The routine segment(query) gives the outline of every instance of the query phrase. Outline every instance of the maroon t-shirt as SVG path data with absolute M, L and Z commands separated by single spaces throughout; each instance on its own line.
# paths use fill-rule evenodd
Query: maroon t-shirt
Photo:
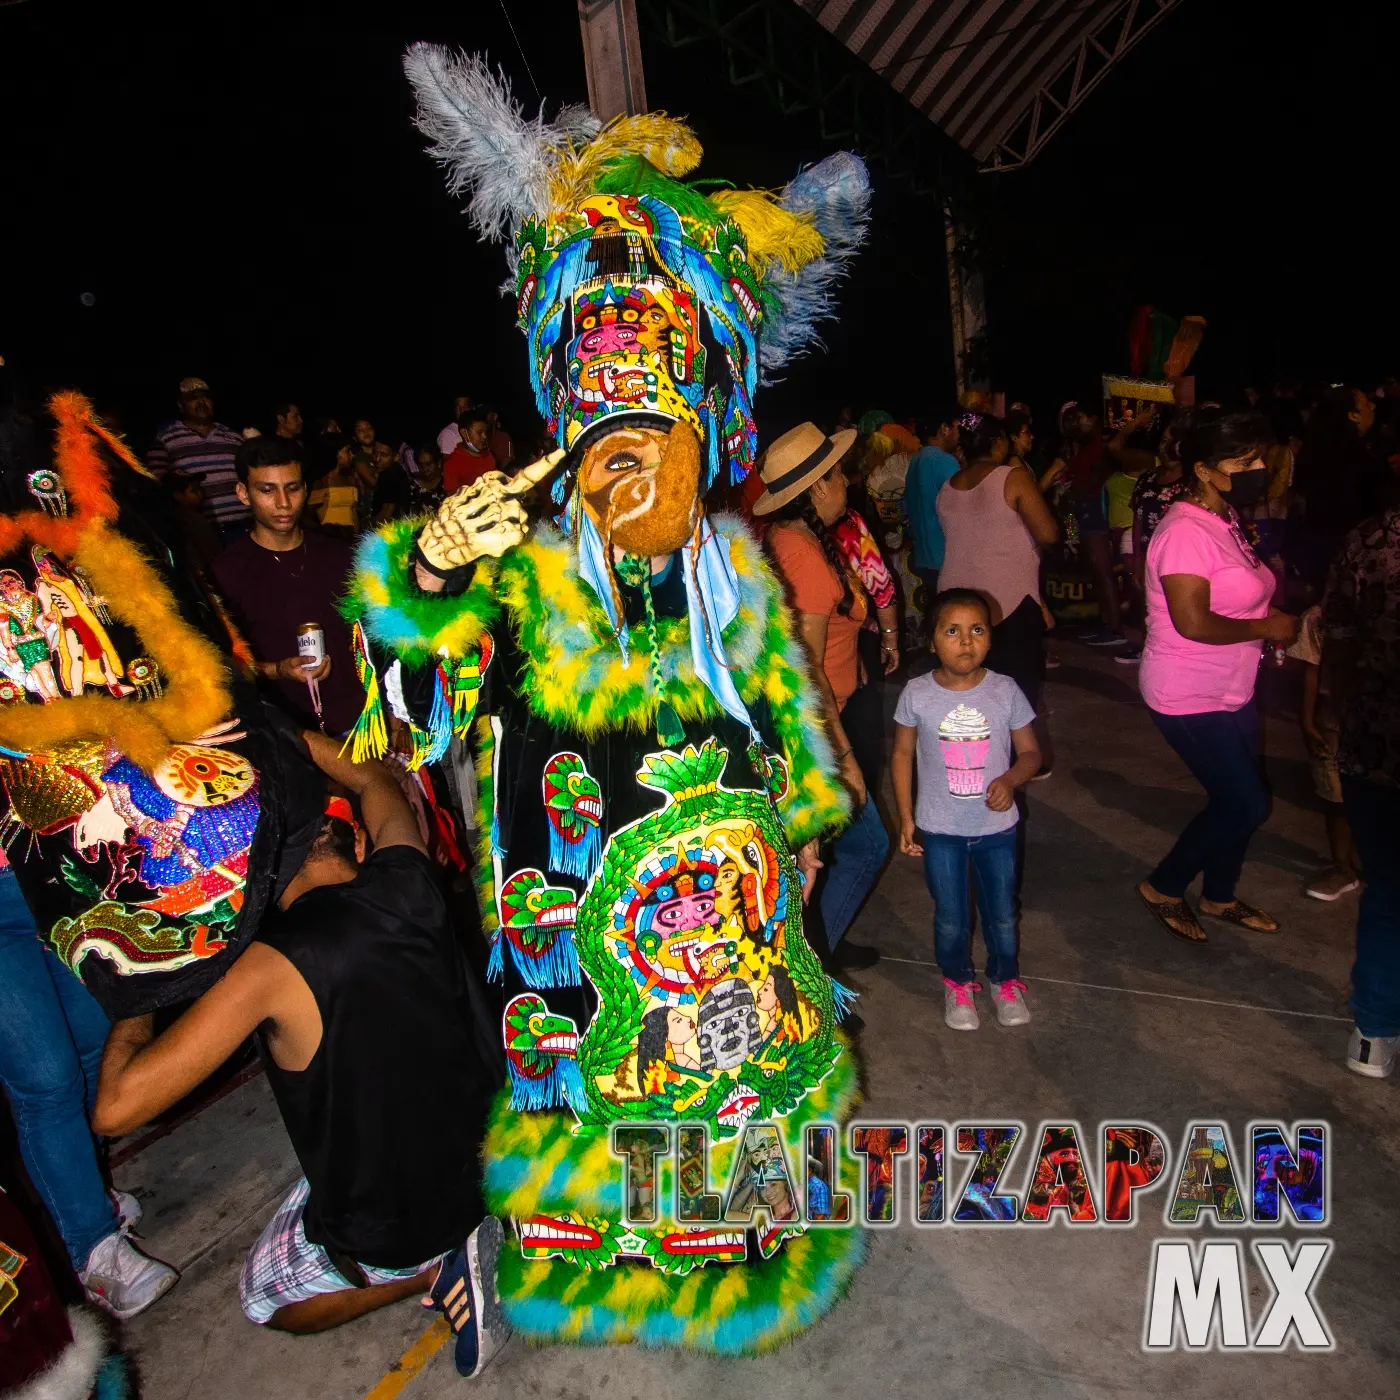
M 1067 462 L 1067 474 L 1072 495 L 1082 498 L 1097 496 L 1102 490 L 1108 475 L 1112 474 L 1113 462 L 1107 455 L 1105 439 L 1100 435 L 1096 435 L 1080 445 Z
M 315 621 L 324 631 L 326 651 L 332 662 L 331 673 L 319 683 L 326 732 L 340 735 L 353 726 L 365 701 L 354 667 L 350 630 L 336 609 L 336 602 L 346 592 L 353 558 L 349 542 L 307 530 L 301 547 L 281 552 L 265 549 L 246 534 L 228 547 L 212 563 L 216 584 L 235 622 L 259 661 L 274 662 L 298 654 L 297 636 L 300 625 Z M 301 681 L 276 681 L 291 708 L 312 728 L 318 725 L 308 686 Z

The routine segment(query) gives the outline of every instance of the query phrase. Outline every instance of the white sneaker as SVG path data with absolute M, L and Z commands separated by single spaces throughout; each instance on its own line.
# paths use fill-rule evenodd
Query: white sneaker
M 1332 902 L 1344 895 L 1358 889 L 1361 883 L 1360 878 L 1350 872 L 1333 868 L 1329 868 L 1306 884 L 1303 890 L 1307 896 L 1321 901 Z
M 974 992 L 982 989 L 977 982 L 957 983 L 945 978 L 945 1022 L 952 1030 L 973 1031 L 979 1028 L 980 1023 L 974 1000 Z
M 143 1218 L 144 1210 L 137 1197 L 130 1193 L 113 1189 L 108 1192 L 116 1213 L 121 1231 L 128 1232 L 133 1231 Z
M 137 1316 L 173 1287 L 180 1277 L 174 1268 L 146 1255 L 130 1242 L 124 1230 L 119 1230 L 95 1246 L 79 1276 L 89 1300 L 120 1320 L 126 1320 Z
M 1381 1078 L 1389 1077 L 1394 1069 L 1396 1058 L 1400 1051 L 1400 1036 L 1386 1037 L 1367 1037 L 1354 1027 L 1349 1041 L 1346 1064 L 1348 1068 L 1357 1073 L 1368 1077 Z
M 995 1006 L 998 1023 L 1007 1026 L 1023 1025 L 1030 1022 L 1031 1016 L 1024 999 L 1025 984 L 1015 978 L 1001 983 L 989 983 Z

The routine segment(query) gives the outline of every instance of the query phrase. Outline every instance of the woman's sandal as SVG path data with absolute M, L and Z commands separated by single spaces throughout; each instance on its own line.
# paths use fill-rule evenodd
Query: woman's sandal
M 1201 913 L 1209 917 L 1253 931 L 1267 933 L 1274 933 L 1280 931 L 1280 925 L 1278 921 L 1266 913 L 1240 900 L 1236 899 L 1216 913 L 1202 908 Z M 1250 920 L 1263 920 L 1267 923 L 1251 923 Z
M 1135 890 L 1144 904 L 1162 926 L 1175 937 L 1187 942 L 1202 943 L 1208 941 L 1206 932 L 1185 900 L 1153 901 L 1143 894 L 1140 887 Z

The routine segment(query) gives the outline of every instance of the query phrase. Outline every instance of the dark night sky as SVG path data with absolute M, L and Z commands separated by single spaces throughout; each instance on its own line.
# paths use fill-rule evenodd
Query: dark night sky
M 394 435 L 432 429 L 459 385 L 524 417 L 522 345 L 496 289 L 504 270 L 499 250 L 480 248 L 416 135 L 398 54 L 415 37 L 487 50 L 533 107 L 534 91 L 496 0 L 377 7 L 213 5 L 195 12 L 32 0 L 0 8 L 0 126 L 8 140 L 0 250 L 6 272 L 0 351 L 34 382 L 80 385 L 119 413 L 139 439 L 166 409 L 181 374 L 205 375 L 228 422 L 265 420 L 274 397 L 298 396 L 310 411 L 373 416 Z M 989 182 L 984 232 L 998 384 L 1039 404 L 1093 393 L 1098 372 L 1123 367 L 1126 318 L 1139 301 L 1211 321 L 1197 371 L 1213 394 L 1290 370 L 1332 377 L 1390 372 L 1397 366 L 1389 152 L 1396 146 L 1392 83 L 1397 22 L 1361 0 L 1334 0 L 1308 28 L 1265 0 L 1187 0 L 1091 97 L 1030 169 Z M 947 396 L 952 384 L 941 235 L 933 208 L 885 181 L 878 166 L 873 241 L 848 289 L 826 353 L 757 403 L 766 436 L 808 413 L 827 417 L 842 399 L 909 412 Z M 757 90 L 726 87 L 717 50 L 670 52 L 644 30 L 650 103 L 692 120 L 710 155 L 699 174 L 774 185 L 827 151 L 809 122 L 777 118 Z M 552 105 L 586 95 L 574 0 L 509 1 L 533 76 Z

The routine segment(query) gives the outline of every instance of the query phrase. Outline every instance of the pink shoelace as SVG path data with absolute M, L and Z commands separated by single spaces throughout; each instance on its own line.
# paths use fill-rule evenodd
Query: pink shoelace
M 953 990 L 955 995 L 955 1004 L 959 1006 L 973 1005 L 973 992 L 982 990 L 980 984 L 975 982 L 959 983 L 946 978 L 944 980 L 945 986 Z
M 1005 1001 L 1016 1001 L 1016 993 L 1024 994 L 1027 989 L 1025 984 L 1016 978 L 1001 983 L 996 994 L 998 1000 Z

